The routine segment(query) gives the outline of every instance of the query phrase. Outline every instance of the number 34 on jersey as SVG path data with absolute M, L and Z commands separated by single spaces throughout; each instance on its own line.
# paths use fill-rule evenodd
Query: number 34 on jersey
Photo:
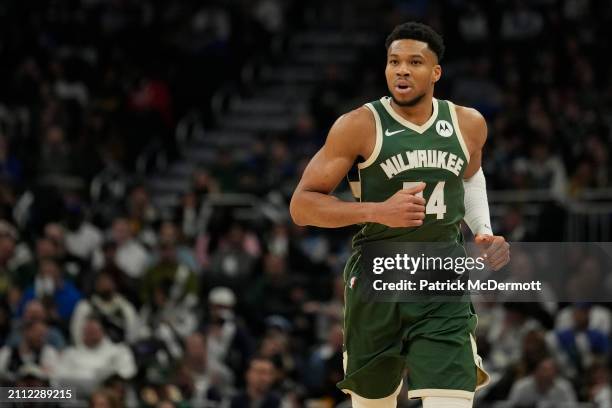
M 426 201 L 425 212 L 427 214 L 436 214 L 436 219 L 443 219 L 446 212 L 446 206 L 444 202 L 444 189 L 445 181 L 438 181 L 434 189 L 428 200 Z M 403 182 L 403 189 L 409 189 L 418 185 L 421 182 Z M 417 193 L 416 196 L 423 197 L 423 191 Z

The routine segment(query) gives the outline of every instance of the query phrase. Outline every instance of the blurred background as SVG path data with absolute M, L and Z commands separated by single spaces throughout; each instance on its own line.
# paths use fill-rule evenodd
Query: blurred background
M 472 1 L 448 0 L 326 1 L 266 0 L 189 1 L 185 0 L 70 0 L 29 2 L 3 1 L 0 5 L 0 376 L 2 384 L 72 386 L 85 407 L 246 407 L 260 404 L 266 408 L 351 406 L 334 384 L 342 377 L 342 271 L 356 228 L 329 230 L 296 227 L 288 217 L 288 201 L 305 165 L 325 140 L 326 132 L 339 115 L 386 94 L 384 39 L 395 25 L 411 19 L 426 22 L 443 34 L 447 48 L 442 80 L 436 85 L 436 97 L 477 108 L 487 119 L 490 132 L 483 159 L 495 232 L 512 241 L 610 241 L 612 209 L 612 84 L 608 42 L 612 35 L 612 2 L 592 0 Z M 538 303 L 479 303 L 478 347 L 494 383 L 479 395 L 477 406 L 560 406 L 611 407 L 609 304 L 562 304 L 551 294 Z M 595 285 L 603 264 L 593 258 L 580 266 Z M 335 194 L 351 200 L 347 182 Z M 523 271 L 538 266 L 518 256 Z M 400 406 L 421 406 L 403 399 Z

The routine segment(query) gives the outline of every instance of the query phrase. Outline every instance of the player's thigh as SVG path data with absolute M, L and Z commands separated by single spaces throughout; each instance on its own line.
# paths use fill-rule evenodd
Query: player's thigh
M 402 323 L 397 304 L 362 299 L 357 288 L 359 279 L 351 285 L 349 280 L 345 293 L 344 340 L 345 364 L 345 379 L 338 384 L 339 388 L 347 392 L 355 393 L 365 398 L 372 399 L 384 398 L 392 394 L 400 383 L 405 365 L 405 355 L 403 355 L 402 330 Z
M 416 324 L 418 326 L 412 329 L 407 341 L 407 354 L 409 398 L 420 398 L 428 396 L 471 398 L 476 389 L 488 381 L 488 377 L 480 366 L 481 361 L 476 352 L 473 334 L 477 320 L 476 316 L 469 304 L 457 303 L 440 305 Z

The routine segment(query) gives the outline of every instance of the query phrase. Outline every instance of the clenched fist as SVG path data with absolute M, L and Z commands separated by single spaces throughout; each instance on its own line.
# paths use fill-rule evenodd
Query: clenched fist
M 421 196 L 416 195 L 423 191 L 426 185 L 425 183 L 420 183 L 409 189 L 404 189 L 400 190 L 387 200 L 378 204 L 375 211 L 374 218 L 374 222 L 392 227 L 417 227 L 422 225 L 425 217 L 425 199 Z
M 486 234 L 477 234 L 475 237 L 475 243 L 481 248 L 481 254 L 485 259 L 485 263 L 494 270 L 496 271 L 500 269 L 508 263 L 510 259 L 510 246 L 503 236 L 490 235 Z

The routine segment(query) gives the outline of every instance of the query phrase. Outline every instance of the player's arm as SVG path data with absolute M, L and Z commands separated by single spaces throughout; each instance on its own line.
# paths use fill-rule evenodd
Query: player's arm
M 470 156 L 469 162 L 464 173 L 464 194 L 465 214 L 464 219 L 474 235 L 480 234 L 493 235 L 491 226 L 486 187 L 485 177 L 481 167 L 482 151 L 487 138 L 487 127 L 486 122 L 482 115 L 475 109 L 457 106 L 457 114 L 462 134 Z
M 292 198 L 290 206 L 291 215 L 295 224 L 332 228 L 367 222 L 375 222 L 394 227 L 411 227 L 420 226 L 424 217 L 424 200 L 414 195 L 424 189 L 424 183 L 409 190 L 402 190 L 384 202 L 379 203 L 367 202 L 345 202 L 330 194 L 346 175 L 355 161 L 360 156 L 368 157 L 374 146 L 376 130 L 373 114 L 363 106 L 340 117 L 331 128 L 324 146 L 316 153 L 306 168 Z
M 465 213 L 464 220 L 474 234 L 475 242 L 484 248 L 488 263 L 495 270 L 499 269 L 509 262 L 509 246 L 504 237 L 494 235 L 492 231 L 486 188 L 486 181 L 481 166 L 483 148 L 487 138 L 487 126 L 484 117 L 475 109 L 457 106 L 457 114 L 461 131 L 470 154 L 470 159 L 464 175 L 464 199 Z

